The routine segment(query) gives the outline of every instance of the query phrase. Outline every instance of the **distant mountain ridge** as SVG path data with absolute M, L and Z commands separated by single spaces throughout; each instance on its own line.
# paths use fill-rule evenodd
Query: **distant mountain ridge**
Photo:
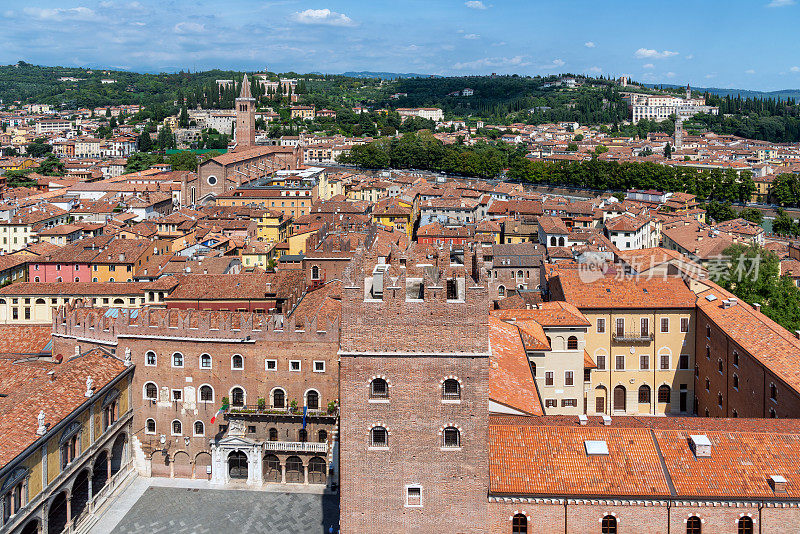
M 762 91 L 743 89 L 717 88 L 710 87 L 692 87 L 692 91 L 707 92 L 723 97 L 728 96 L 734 97 L 739 96 L 743 98 L 771 98 L 784 99 L 791 98 L 800 99 L 800 89 L 787 89 L 772 91 Z M 644 84 L 646 87 L 655 88 L 661 87 L 676 88 L 683 88 L 683 85 L 667 84 Z
M 386 72 L 364 71 L 350 71 L 342 73 L 343 76 L 357 78 L 380 78 L 384 79 L 407 78 L 423 78 L 440 77 L 436 75 L 416 73 L 398 73 Z

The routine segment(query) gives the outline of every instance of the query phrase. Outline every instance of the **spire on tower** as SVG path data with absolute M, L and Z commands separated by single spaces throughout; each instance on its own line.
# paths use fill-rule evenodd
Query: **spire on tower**
M 239 98 L 246 99 L 252 99 L 249 81 L 248 80 L 247 74 L 245 74 L 243 80 Z

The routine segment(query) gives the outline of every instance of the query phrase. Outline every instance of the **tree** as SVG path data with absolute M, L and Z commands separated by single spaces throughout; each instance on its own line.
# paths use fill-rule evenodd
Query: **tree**
M 672 148 L 669 142 L 667 142 L 664 148 L 664 157 L 667 159 L 671 159 L 672 155 Z
M 584 140 L 584 136 L 581 134 L 576 134 L 573 139 L 576 142 L 580 142 Z
M 161 157 L 155 155 L 142 152 L 137 152 L 128 157 L 125 167 L 125 174 L 145 170 L 155 164 L 164 161 Z
M 181 112 L 179 118 L 179 127 L 182 128 L 187 128 L 189 125 L 189 120 L 188 111 L 186 107 L 184 107 L 186 106 L 182 107 Z
M 798 232 L 798 225 L 782 208 L 778 208 L 776 217 L 773 221 L 772 228 L 774 233 L 781 235 L 796 235 Z
M 730 202 L 721 203 L 716 201 L 712 201 L 706 205 L 706 214 L 715 222 L 722 222 L 736 218 L 736 212 L 734 211 Z
M 52 147 L 49 143 L 48 145 L 43 138 L 37 138 L 31 143 L 26 146 L 26 153 L 32 157 L 43 157 L 44 155 L 52 152 Z
M 140 134 L 137 138 L 137 150 L 140 152 L 148 152 L 153 149 L 153 145 L 152 140 L 149 133 L 146 131 Z
M 167 157 L 167 161 L 171 166 L 173 170 L 179 170 L 196 172 L 197 168 L 197 157 L 192 151 L 180 151 Z
M 61 159 L 50 153 L 45 160 L 41 162 L 36 172 L 46 176 L 62 176 L 66 173 L 64 163 L 59 160 Z
M 569 143 L 567 147 L 567 151 L 572 152 L 576 152 L 578 149 L 578 145 L 575 143 Z
M 598 155 L 608 152 L 609 150 L 606 146 L 601 144 L 596 147 L 595 152 Z
M 763 221 L 763 213 L 759 210 L 755 208 L 745 208 L 739 212 L 739 217 L 756 224 L 761 225 Z
M 169 126 L 170 125 L 165 124 L 159 132 L 157 140 L 158 145 L 161 150 L 174 149 L 176 145 L 175 138 Z

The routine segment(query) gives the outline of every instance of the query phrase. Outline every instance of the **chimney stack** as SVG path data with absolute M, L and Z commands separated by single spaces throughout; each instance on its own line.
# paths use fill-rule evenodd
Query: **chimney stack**
M 769 478 L 770 485 L 775 493 L 785 493 L 788 491 L 786 490 L 787 480 L 783 476 L 779 475 L 771 475 Z
M 696 457 L 696 458 L 707 457 L 711 457 L 711 443 L 706 435 L 691 435 L 690 438 L 692 448 Z

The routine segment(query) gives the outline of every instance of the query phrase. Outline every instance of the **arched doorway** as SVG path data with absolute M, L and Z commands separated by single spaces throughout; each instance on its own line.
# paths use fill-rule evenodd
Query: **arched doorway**
M 188 453 L 180 451 L 175 454 L 173 461 L 173 475 L 177 478 L 191 478 L 192 474 L 192 467 Z
M 325 460 L 319 457 L 314 457 L 309 460 L 308 469 L 308 479 L 309 483 L 318 484 L 326 484 L 327 482 L 326 464 Z
M 304 483 L 304 475 L 303 471 L 304 467 L 301 459 L 296 456 L 292 456 L 286 459 L 286 482 L 293 483 Z
M 234 451 L 229 454 L 228 459 L 228 470 L 230 479 L 237 480 L 248 479 L 248 459 L 246 453 L 239 451 Z
M 604 414 L 605 412 L 607 391 L 605 387 L 601 385 L 598 385 L 595 390 L 595 414 Z
M 20 534 L 39 534 L 39 529 L 40 527 L 38 519 L 34 519 L 29 521 L 20 532 Z
M 263 473 L 264 481 L 270 483 L 277 483 L 281 482 L 281 467 L 280 462 L 277 456 L 273 454 L 268 454 L 264 456 L 263 465 Z
M 198 454 L 195 459 L 194 475 L 196 479 L 210 479 L 211 475 L 209 468 L 211 465 L 211 455 L 207 453 L 203 452 Z
M 108 478 L 107 453 L 103 451 L 98 454 L 93 466 L 92 487 L 93 495 L 97 495 L 102 488 L 106 485 Z
M 69 520 L 67 509 L 67 497 L 66 492 L 60 492 L 51 502 L 48 512 L 48 534 L 60 534 L 66 526 Z
M 76 476 L 71 493 L 71 516 L 78 519 L 84 510 L 89 499 L 89 474 L 88 470 L 83 470 Z
M 170 477 L 171 473 L 171 469 L 168 454 L 162 450 L 156 450 L 151 457 L 151 476 L 158 477 Z
M 615 413 L 626 413 L 626 387 L 619 385 L 614 388 L 614 394 L 613 399 L 614 403 L 613 408 Z
M 123 463 L 125 450 L 125 445 L 127 437 L 125 434 L 120 434 L 115 440 L 111 452 L 111 474 L 112 476 L 120 470 Z

